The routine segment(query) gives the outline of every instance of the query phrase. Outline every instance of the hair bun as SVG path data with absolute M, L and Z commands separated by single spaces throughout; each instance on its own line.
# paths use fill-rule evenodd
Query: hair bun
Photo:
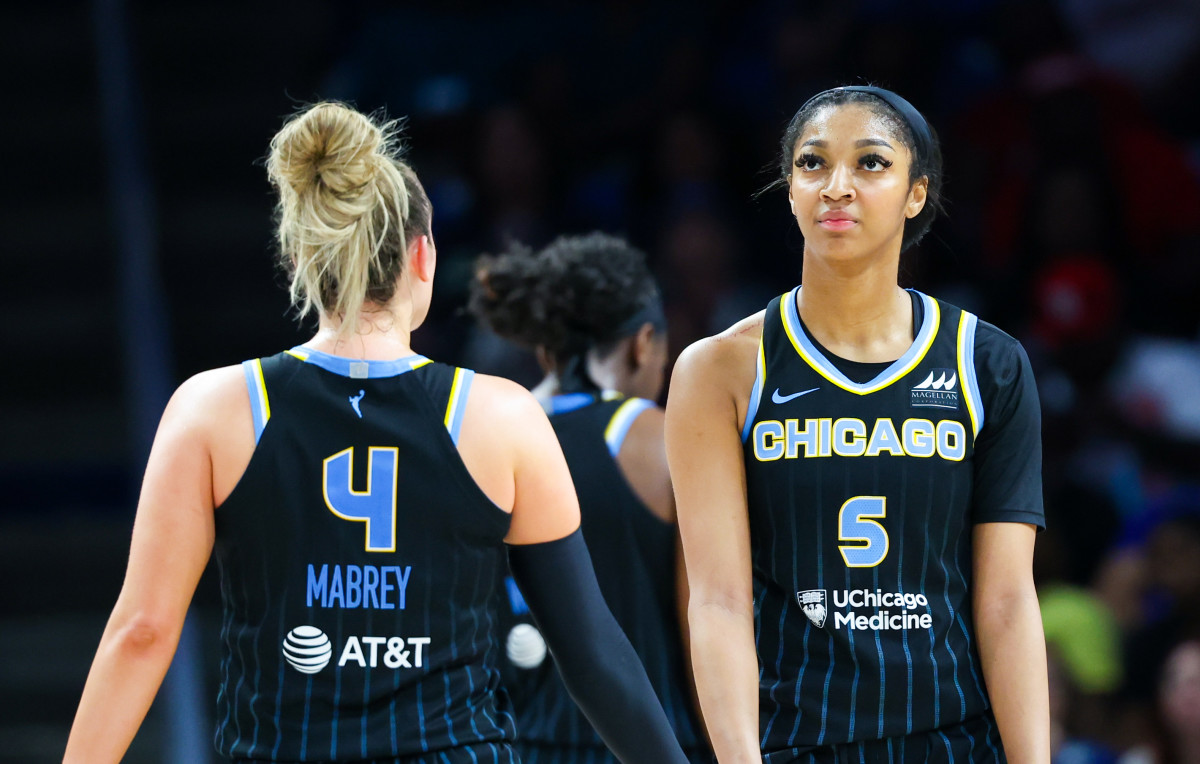
M 315 106 L 287 124 L 273 140 L 268 170 L 272 180 L 281 188 L 285 184 L 301 196 L 313 189 L 326 189 L 335 196 L 342 197 L 364 187 L 373 180 L 378 170 L 379 150 L 386 140 L 383 132 L 362 114 L 337 103 L 323 103 Z

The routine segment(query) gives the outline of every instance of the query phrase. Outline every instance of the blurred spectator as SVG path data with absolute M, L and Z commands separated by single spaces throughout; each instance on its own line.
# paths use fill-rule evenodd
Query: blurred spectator
M 1158 683 L 1154 742 L 1134 747 L 1121 757 L 1120 764 L 1200 764 L 1200 641 L 1190 640 L 1177 644 L 1167 657 Z

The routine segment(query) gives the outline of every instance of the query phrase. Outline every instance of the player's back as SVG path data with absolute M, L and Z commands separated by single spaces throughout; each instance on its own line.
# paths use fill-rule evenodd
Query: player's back
M 690 700 L 676 606 L 675 581 L 675 526 L 658 518 L 638 497 L 615 459 L 634 420 L 654 404 L 641 398 L 625 398 L 617 394 L 573 393 L 554 397 L 546 407 L 567 461 L 580 501 L 581 525 L 601 590 L 608 605 L 642 661 L 652 685 L 685 752 L 694 760 L 711 761 L 711 754 L 697 751 L 701 730 Z M 616 761 L 571 699 L 551 661 L 547 660 L 535 666 L 512 671 L 515 709 L 523 759 L 532 759 L 536 748 L 538 762 L 587 762 Z
M 225 607 L 216 744 L 221 753 L 239 760 L 360 760 L 403 757 L 470 744 L 493 749 L 513 736 L 512 720 L 497 708 L 494 693 L 499 683 L 493 633 L 497 591 L 505 568 L 503 541 L 510 517 L 482 494 L 458 454 L 456 444 L 472 373 L 415 356 L 397 361 L 357 361 L 298 348 L 244 365 L 254 413 L 257 446 L 243 477 L 216 515 L 216 552 Z

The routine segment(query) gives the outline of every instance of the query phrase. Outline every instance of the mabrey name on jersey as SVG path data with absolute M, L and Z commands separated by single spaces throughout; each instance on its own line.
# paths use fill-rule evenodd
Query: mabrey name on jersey
M 306 607 L 361 609 L 406 609 L 406 592 L 412 566 L 391 566 L 323 564 L 318 567 L 310 563 L 307 567 Z
M 894 456 L 927 457 L 937 456 L 948 461 L 961 461 L 966 453 L 966 429 L 960 421 L 946 418 L 937 422 L 922 418 L 903 419 L 898 428 L 891 418 L 879 418 L 871 425 L 857 417 L 834 418 L 762 420 L 755 423 L 751 435 L 754 456 L 759 461 L 837 456 L 842 457 L 872 457 L 888 454 Z

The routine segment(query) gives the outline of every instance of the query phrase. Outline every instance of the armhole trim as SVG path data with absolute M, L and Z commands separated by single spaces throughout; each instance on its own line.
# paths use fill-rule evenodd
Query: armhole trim
M 976 439 L 985 422 L 985 415 L 978 383 L 974 355 L 977 320 L 976 316 L 964 310 L 961 314 L 957 337 L 958 353 L 959 377 L 962 382 L 963 393 L 973 430 L 973 435 Z
M 266 425 L 270 418 L 270 405 L 260 358 L 242 362 L 242 367 L 248 390 L 252 411 L 255 433 L 255 443 L 258 444 Z
M 757 358 L 756 378 L 750 395 L 741 437 L 743 443 L 747 442 L 760 403 L 762 392 L 765 382 L 765 355 L 763 338 L 760 336 Z
M 455 370 L 444 421 L 453 443 L 457 446 L 467 400 L 475 372 L 471 370 L 459 367 Z
M 604 437 L 610 454 L 615 458 L 618 454 L 630 428 L 639 415 L 648 409 L 653 407 L 654 403 L 648 400 L 639 398 L 630 398 L 624 402 L 616 409 L 605 430 Z

